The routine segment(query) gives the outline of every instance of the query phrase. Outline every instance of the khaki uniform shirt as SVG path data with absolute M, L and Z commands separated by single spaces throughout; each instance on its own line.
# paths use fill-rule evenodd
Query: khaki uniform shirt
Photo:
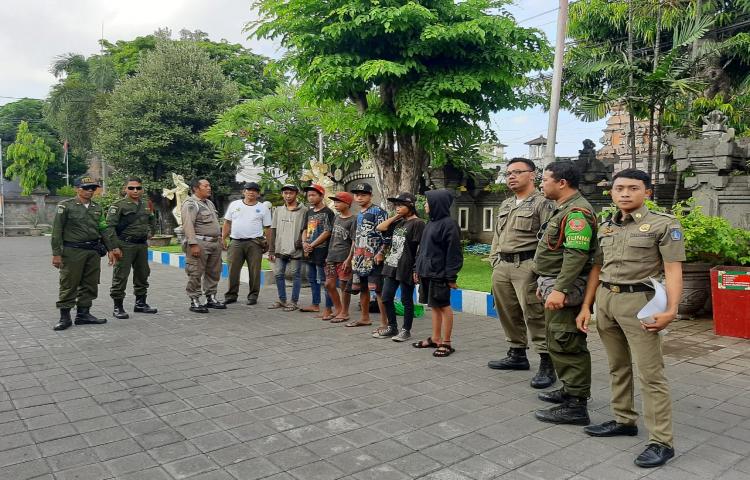
M 596 221 L 593 208 L 587 200 L 578 192 L 562 204 L 556 206 L 545 227 L 538 245 L 534 259 L 535 264 L 534 270 L 539 276 L 557 277 L 553 289 L 566 294 L 570 293 L 575 279 L 591 270 L 591 259 L 596 249 Z M 573 210 L 580 209 L 584 212 Z
M 218 221 L 218 214 L 214 205 L 209 199 L 201 200 L 194 196 L 190 196 L 183 204 L 181 210 L 181 214 L 183 222 L 183 228 L 187 244 L 191 245 L 199 243 L 195 235 L 214 237 L 220 236 L 221 228 Z
M 63 249 L 63 242 L 88 242 L 102 240 L 109 251 L 114 248 L 109 240 L 103 233 L 106 227 L 101 206 L 92 200 L 87 208 L 77 197 L 59 202 L 53 224 L 51 242 L 53 256 L 61 256 Z
M 663 213 L 650 211 L 645 205 L 630 214 L 623 214 L 620 210 L 609 220 L 602 223 L 598 231 L 598 248 L 593 262 L 602 266 L 599 280 L 616 284 L 650 284 L 649 277 L 660 278 L 663 271 L 663 262 L 681 262 L 686 260 L 683 231 L 679 221 L 673 216 Z
M 106 219 L 107 225 L 107 234 L 114 246 L 119 247 L 123 241 L 122 238 L 130 238 L 136 240 L 146 239 L 155 232 L 156 222 L 156 218 L 147 202 L 142 199 L 137 203 L 133 202 L 130 198 L 125 197 L 112 204 L 108 210 Z M 121 221 L 123 225 L 128 224 L 118 235 L 117 228 Z
M 532 194 L 523 200 L 520 204 L 516 205 L 516 197 L 514 196 L 505 200 L 500 206 L 497 217 L 490 255 L 493 265 L 498 253 L 509 254 L 536 250 L 538 242 L 537 235 L 543 223 L 548 220 L 552 213 L 554 206 L 553 202 L 547 200 L 541 192 L 535 190 Z

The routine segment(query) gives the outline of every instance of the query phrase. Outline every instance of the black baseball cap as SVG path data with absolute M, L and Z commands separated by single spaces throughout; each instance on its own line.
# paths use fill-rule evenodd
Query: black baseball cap
M 299 188 L 296 185 L 292 184 L 286 184 L 282 186 L 281 190 L 282 192 L 288 190 L 292 191 L 299 192 Z
M 387 199 L 389 202 L 406 204 L 410 204 L 414 205 L 416 202 L 416 196 L 411 193 L 407 192 L 401 192 L 395 197 L 391 197 Z
M 255 182 L 246 182 L 243 187 L 244 190 L 254 190 L 258 192 L 261 190 L 259 184 Z
M 80 188 L 92 186 L 101 187 L 100 183 L 90 176 L 86 175 L 77 178 L 74 183 L 76 187 Z
M 354 185 L 350 190 L 351 193 L 361 193 L 372 194 L 373 190 L 371 185 L 368 183 L 362 182 Z

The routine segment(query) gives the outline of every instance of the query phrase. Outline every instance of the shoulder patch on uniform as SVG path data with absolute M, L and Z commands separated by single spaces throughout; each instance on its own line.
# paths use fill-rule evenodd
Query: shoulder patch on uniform
M 585 228 L 586 224 L 585 220 L 581 219 L 572 219 L 568 221 L 568 223 L 569 228 L 573 231 L 581 231 Z
M 111 206 L 109 210 L 110 213 L 117 213 L 118 209 L 118 207 L 116 206 Z
M 65 210 L 66 206 L 62 204 L 59 204 L 57 207 L 57 213 L 63 213 Z
M 653 211 L 649 211 L 649 213 L 665 217 L 672 219 L 677 218 L 673 215 L 669 214 L 665 212 Z
M 670 228 L 670 238 L 675 241 L 679 241 L 683 240 L 683 234 L 680 228 L 675 227 L 671 227 L 673 228 Z

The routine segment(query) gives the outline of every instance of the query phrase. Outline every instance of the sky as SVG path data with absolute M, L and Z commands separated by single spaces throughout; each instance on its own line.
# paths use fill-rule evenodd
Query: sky
M 98 41 L 102 36 L 108 40 L 129 39 L 152 33 L 158 28 L 167 27 L 176 33 L 183 28 L 206 31 L 214 41 L 222 38 L 252 48 L 254 52 L 276 58 L 281 54 L 278 45 L 268 41 L 248 40 L 242 30 L 244 23 L 253 19 L 249 0 L 132 0 L 126 2 L 101 0 L 24 0 L 13 8 L 3 8 L 3 26 L 0 30 L 0 105 L 14 101 L 14 97 L 45 98 L 55 79 L 48 69 L 56 56 L 70 52 L 88 55 L 98 52 Z M 527 155 L 529 148 L 522 143 L 547 132 L 548 116 L 540 109 L 520 111 L 502 111 L 492 116 L 492 124 L 501 142 L 507 145 L 506 152 L 508 157 Z M 562 111 L 559 118 L 557 156 L 575 156 L 586 137 L 598 144 L 605 122 L 587 123 L 578 120 L 568 112 Z M 517 0 L 508 9 L 523 26 L 540 28 L 552 42 L 555 38 L 557 10 L 553 10 L 556 3 L 550 0 Z

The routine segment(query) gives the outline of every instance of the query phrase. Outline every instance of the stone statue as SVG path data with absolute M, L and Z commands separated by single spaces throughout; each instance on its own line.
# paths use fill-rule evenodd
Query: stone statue
M 176 207 L 171 211 L 176 220 L 178 226 L 182 227 L 181 211 L 181 207 L 184 202 L 190 193 L 190 188 L 185 182 L 183 176 L 172 172 L 172 180 L 176 188 L 168 189 L 163 189 L 162 196 L 170 200 L 176 199 Z
M 718 110 L 713 110 L 708 115 L 702 116 L 702 119 L 704 124 L 702 128 L 703 135 L 717 135 L 728 131 L 726 125 L 728 118 L 724 113 Z
M 324 187 L 326 191 L 326 195 L 324 199 L 325 203 L 330 206 L 333 202 L 328 198 L 329 193 L 333 193 L 334 182 L 329 175 L 329 166 L 322 162 L 313 159 L 310 163 L 310 169 L 304 169 L 300 178 L 303 181 L 311 181 L 312 183 L 320 185 Z

